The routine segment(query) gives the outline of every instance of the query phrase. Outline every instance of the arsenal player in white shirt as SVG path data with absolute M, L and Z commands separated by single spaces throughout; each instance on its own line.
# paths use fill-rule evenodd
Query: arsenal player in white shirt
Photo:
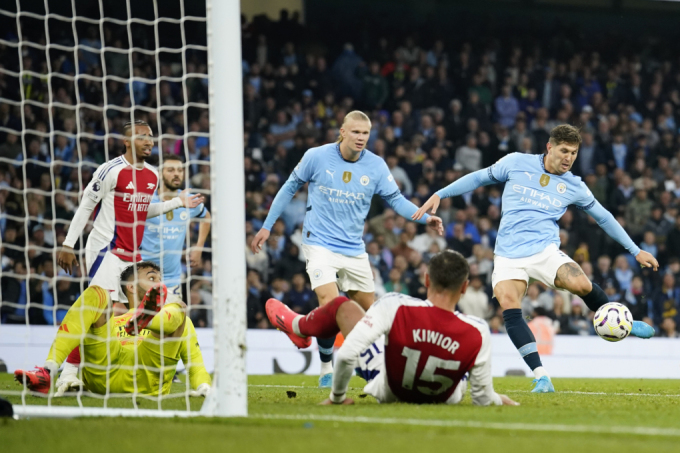
M 472 400 L 474 405 L 519 405 L 511 399 L 494 391 L 491 373 L 491 343 L 488 325 L 481 319 L 461 314 L 454 310 L 459 298 L 467 290 L 469 270 L 467 262 L 460 253 L 448 250 L 436 255 L 431 259 L 425 281 L 428 292 L 426 301 L 395 293 L 389 293 L 380 299 L 365 313 L 359 305 L 343 297 L 339 297 L 329 304 L 314 310 L 306 316 L 298 315 L 276 299 L 270 299 L 265 306 L 271 323 L 285 332 L 298 347 L 309 346 L 311 336 L 327 336 L 333 332 L 342 331 L 346 338 L 336 357 L 331 395 L 323 404 L 354 404 L 346 395 L 350 379 L 356 368 L 368 382 L 364 390 L 382 403 L 396 402 L 457 404 L 462 400 L 467 387 L 466 376 L 469 376 Z
M 74 264 L 78 266 L 73 248 L 90 217 L 94 213 L 93 229 L 89 236 L 85 247 L 86 255 L 85 262 L 90 284 L 100 286 L 108 291 L 116 313 L 125 313 L 127 300 L 120 287 L 120 276 L 122 271 L 133 263 L 142 260 L 139 250 L 143 237 L 146 218 L 157 216 L 183 206 L 193 208 L 205 201 L 201 195 L 190 195 L 186 189 L 176 198 L 160 203 L 149 204 L 157 188 L 159 179 L 157 169 L 145 162 L 150 155 L 153 145 L 153 132 L 146 122 L 138 120 L 133 123 L 125 123 L 124 129 L 126 153 L 100 166 L 95 172 L 91 181 L 83 192 L 83 196 L 68 230 L 62 249 L 58 255 L 57 262 L 67 273 L 72 274 Z M 68 359 L 56 388 L 83 385 L 76 377 L 77 368 L 67 365 L 81 363 L 77 348 Z

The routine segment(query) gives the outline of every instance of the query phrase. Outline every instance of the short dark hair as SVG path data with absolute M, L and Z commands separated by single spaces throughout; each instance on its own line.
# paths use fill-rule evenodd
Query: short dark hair
M 146 269 L 150 268 L 160 273 L 160 267 L 155 263 L 151 261 L 140 261 L 142 262 L 135 263 L 125 268 L 122 272 L 120 276 L 121 285 L 121 289 L 124 295 L 126 292 L 126 284 L 131 281 L 134 277 L 136 268 L 137 272 L 141 271 L 142 269 Z
M 169 153 L 164 153 L 163 156 L 163 160 L 164 164 L 166 161 L 178 161 L 182 162 L 182 160 L 178 155 Z
M 564 143 L 571 145 L 576 145 L 580 146 L 582 140 L 579 129 L 571 125 L 567 124 L 564 124 L 557 126 L 550 131 L 550 137 L 549 142 L 554 146 Z
M 458 252 L 451 250 L 445 250 L 438 253 L 431 258 L 428 267 L 428 273 L 430 277 L 431 287 L 437 291 L 458 291 L 469 276 L 469 266 L 467 260 Z
M 123 131 L 125 136 L 129 136 L 130 135 L 133 128 L 133 126 L 143 126 L 150 127 L 148 123 L 146 121 L 140 120 L 135 120 L 133 124 L 133 122 L 126 122 L 123 127 Z

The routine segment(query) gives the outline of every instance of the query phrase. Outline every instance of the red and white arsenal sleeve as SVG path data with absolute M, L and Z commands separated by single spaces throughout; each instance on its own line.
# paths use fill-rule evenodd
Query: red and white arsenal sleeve
M 477 328 L 482 336 L 482 345 L 479 351 L 474 365 L 470 371 L 469 383 L 473 404 L 483 406 L 492 405 L 503 405 L 500 396 L 494 391 L 491 368 L 491 342 L 490 331 L 487 323 L 483 320 L 476 317 L 459 314 L 460 319 Z
M 117 158 L 98 167 L 94 174 L 92 179 L 83 192 L 83 196 L 71 222 L 65 239 L 63 245 L 73 248 L 83 230 L 96 207 L 105 195 L 115 190 L 116 184 L 116 177 L 109 171 Z

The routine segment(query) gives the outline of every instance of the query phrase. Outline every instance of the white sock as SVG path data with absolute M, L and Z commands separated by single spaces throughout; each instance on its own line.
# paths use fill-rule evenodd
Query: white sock
M 301 334 L 299 328 L 299 323 L 300 319 L 304 316 L 300 315 L 298 315 L 293 321 L 292 323 L 293 331 L 295 334 L 303 338 L 306 338 L 306 336 Z
M 321 362 L 321 368 L 320 375 L 322 376 L 324 375 L 333 373 L 333 366 L 332 361 L 328 361 L 330 362 Z
M 541 367 L 538 367 L 533 370 L 535 378 L 538 379 L 539 379 L 544 376 L 547 376 L 549 379 L 549 376 L 547 372 L 543 366 L 539 366 Z

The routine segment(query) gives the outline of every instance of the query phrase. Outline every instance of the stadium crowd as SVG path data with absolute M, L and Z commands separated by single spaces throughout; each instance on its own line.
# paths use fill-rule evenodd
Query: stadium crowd
M 559 222 L 561 246 L 610 297 L 627 305 L 635 317 L 654 325 L 661 336 L 677 337 L 680 315 L 680 67 L 669 59 L 658 59 L 650 52 L 617 53 L 608 48 L 555 53 L 541 42 L 517 43 L 491 36 L 476 43 L 375 34 L 360 53 L 352 44 L 328 42 L 326 49 L 311 45 L 297 15 L 282 12 L 279 22 L 260 17 L 242 23 L 244 95 L 247 283 L 249 328 L 269 328 L 263 305 L 272 296 L 305 314 L 318 304 L 309 284 L 300 248 L 307 190 L 301 189 L 276 223 L 262 254 L 252 255 L 248 247 L 265 218 L 273 198 L 307 149 L 336 140 L 340 123 L 348 110 L 363 109 L 373 120 L 368 149 L 383 157 L 404 194 L 419 206 L 438 189 L 513 152 L 542 154 L 551 128 L 566 122 L 581 127 L 583 143 L 572 171 L 583 179 L 598 200 L 611 211 L 642 249 L 656 256 L 662 267 L 657 273 L 644 269 L 585 214 L 571 207 Z M 50 112 L 33 104 L 18 106 L 0 103 L 0 126 L 20 131 L 25 120 L 24 154 L 21 135 L 0 130 L 0 199 L 2 239 L 2 322 L 53 323 L 54 303 L 68 307 L 81 291 L 81 283 L 61 276 L 53 264 L 52 251 L 61 244 L 77 203 L 77 195 L 98 164 L 123 152 L 121 140 L 100 138 L 106 131 L 119 133 L 130 115 L 114 107 L 145 106 L 134 111 L 157 131 L 172 135 L 159 141 L 155 151 L 179 154 L 188 163 L 190 187 L 209 192 L 208 112 L 203 108 L 156 111 L 157 106 L 180 106 L 187 102 L 208 103 L 205 53 L 188 53 L 186 85 L 164 79 L 158 86 L 135 79 L 129 86 L 110 79 L 105 85 L 85 78 L 76 86 L 70 78 L 23 76 L 25 98 L 45 102 L 50 92 L 59 105 Z M 469 256 L 471 285 L 458 306 L 461 311 L 488 319 L 493 332 L 504 332 L 503 321 L 491 291 L 493 249 L 501 214 L 502 186 L 488 186 L 463 196 L 443 200 L 438 213 L 447 228 L 443 238 L 397 215 L 378 198 L 374 198 L 364 237 L 379 296 L 390 291 L 425 297 L 424 274 L 429 257 L 447 247 Z M 521 307 L 535 328 L 561 334 L 592 335 L 591 315 L 580 298 L 531 283 Z M 54 52 L 48 67 L 44 53 L 28 47 L 21 57 L 24 70 L 102 76 L 99 54 L 80 50 L 77 64 L 71 54 Z M 132 72 L 125 54 L 106 52 L 106 72 L 123 77 L 182 76 L 181 64 L 155 64 L 153 57 L 135 53 Z M 192 276 L 184 297 L 193 306 L 209 304 L 211 260 L 206 251 L 203 268 L 184 270 Z M 0 72 L 1 96 L 19 101 L 19 81 Z M 8 70 L 20 70 L 16 48 L 0 45 L 0 60 Z M 126 49 L 126 36 L 106 27 L 106 44 Z M 102 47 L 97 30 L 91 28 L 86 34 L 90 47 Z M 198 326 L 211 324 L 207 310 L 195 310 Z M 27 300 L 47 307 L 21 310 Z M 73 108 L 80 101 L 103 109 Z M 51 130 L 67 132 L 63 135 L 45 135 Z

